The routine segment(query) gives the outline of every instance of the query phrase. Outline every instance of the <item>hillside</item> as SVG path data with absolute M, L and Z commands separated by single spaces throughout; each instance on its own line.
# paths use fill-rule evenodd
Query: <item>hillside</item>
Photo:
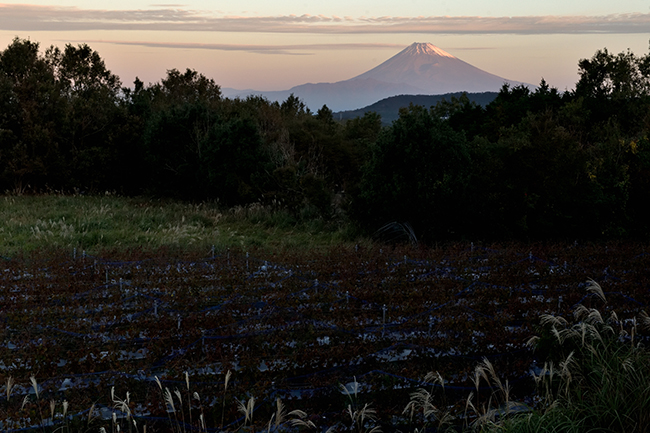
M 423 106 L 427 108 L 434 106 L 443 99 L 448 101 L 452 98 L 458 98 L 465 92 L 455 92 L 438 95 L 401 95 L 388 97 L 366 107 L 355 110 L 343 111 L 335 113 L 335 118 L 339 120 L 345 120 L 363 116 L 366 112 L 374 112 L 380 115 L 383 124 L 389 124 L 399 117 L 399 109 L 403 107 L 408 107 L 410 104 Z M 496 98 L 499 92 L 483 92 L 481 93 L 467 93 L 468 98 L 479 105 L 486 106 Z

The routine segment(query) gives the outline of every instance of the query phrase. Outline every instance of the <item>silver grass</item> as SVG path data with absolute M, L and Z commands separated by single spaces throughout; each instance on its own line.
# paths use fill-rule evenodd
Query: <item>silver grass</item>
M 6 397 L 7 401 L 9 401 L 11 393 L 13 389 L 14 385 L 15 382 L 13 377 L 11 376 L 9 376 L 6 380 Z
M 474 392 L 470 392 L 466 400 L 466 404 L 465 411 L 467 413 L 470 407 L 477 417 L 472 423 L 473 431 L 476 426 L 480 426 L 484 424 L 489 420 L 490 412 L 483 410 L 484 411 L 479 411 L 472 401 L 474 396 Z M 466 415 L 465 419 L 467 420 L 468 418 Z
M 255 399 L 254 397 L 250 397 L 248 401 L 245 403 L 238 399 L 238 411 L 245 416 L 244 425 L 248 423 L 252 424 L 253 420 L 253 415 Z
M 601 287 L 597 282 L 592 279 L 588 279 L 588 284 L 587 291 L 590 293 L 595 293 L 605 304 L 607 301 L 603 291 Z
M 548 377 L 548 381 L 546 382 L 547 386 L 547 396 L 548 400 L 552 400 L 552 388 L 551 388 L 553 383 L 555 374 L 555 370 L 553 367 L 553 363 L 549 363 Z
M 271 431 L 271 425 L 272 425 L 276 415 L 275 413 L 273 414 L 272 414 L 267 426 L 267 433 L 270 433 Z M 277 430 L 277 427 L 276 428 Z
M 540 317 L 540 321 L 541 325 L 545 326 L 547 325 L 564 327 L 568 324 L 567 320 L 560 316 L 555 316 L 551 314 L 542 314 Z
M 492 363 L 486 358 L 484 358 L 481 364 L 477 365 L 475 374 L 476 380 L 475 384 L 478 392 L 480 378 L 482 377 L 490 387 L 494 383 L 502 393 L 506 401 L 510 400 L 509 399 L 509 385 L 504 386 L 497 374 Z
M 402 413 L 405 414 L 410 412 L 410 418 L 412 421 L 415 412 L 421 410 L 425 419 L 428 419 L 432 415 L 437 422 L 439 430 L 444 424 L 451 422 L 453 418 L 449 412 L 441 410 L 433 404 L 433 393 L 421 388 L 411 394 L 411 398 L 409 402 Z M 444 380 L 438 372 L 433 373 L 429 373 L 425 378 L 427 382 L 439 383 L 444 389 Z
M 425 377 L 425 382 L 436 384 L 440 385 L 444 390 L 445 383 L 444 379 L 438 371 L 435 372 L 429 372 Z
M 472 402 L 474 395 L 474 391 L 470 392 L 466 400 L 465 407 L 465 414 L 464 418 L 466 423 L 468 418 L 467 414 L 470 407 L 471 407 L 474 412 L 477 413 L 476 409 L 473 403 Z M 467 424 L 465 424 L 466 426 L 467 428 Z
M 586 320 L 590 323 L 595 324 L 603 324 L 604 322 L 602 317 L 599 311 L 595 309 L 591 309 L 589 312 L 589 315 L 588 315 Z
M 583 322 L 581 322 L 578 327 L 579 327 L 581 338 L 582 345 L 584 348 L 585 344 L 588 327 L 591 326 Z
M 622 366 L 625 371 L 629 373 L 635 373 L 636 371 L 634 367 L 633 360 L 631 356 L 629 356 L 623 361 Z
M 225 376 L 224 389 L 224 391 L 226 391 L 228 387 L 228 384 L 232 374 L 231 370 L 228 370 Z
M 232 374 L 231 370 L 228 370 L 225 376 L 224 385 L 224 394 L 222 400 L 222 409 L 221 428 L 223 429 L 225 410 L 225 403 L 226 393 L 228 388 L 228 384 L 231 376 Z
M 253 415 L 255 402 L 255 398 L 254 397 L 250 397 L 252 398 L 249 398 L 247 405 L 248 410 L 247 411 L 250 415 L 250 422 L 252 425 L 253 421 Z
M 89 425 L 93 419 L 93 415 L 95 408 L 95 404 L 94 402 L 91 406 L 91 407 L 88 412 L 87 423 L 87 425 Z
M 540 383 L 547 370 L 547 364 L 545 363 L 543 368 L 541 370 L 539 375 L 535 374 L 535 372 L 531 370 L 531 373 L 536 384 L 537 386 Z
M 305 418 L 307 418 L 307 413 L 298 409 L 288 412 L 287 416 L 295 416 L 288 422 L 294 427 L 302 427 L 311 428 L 315 429 L 316 427 L 313 422 L 309 420 L 305 421 Z
M 353 410 L 350 404 L 347 409 L 351 419 L 352 423 L 351 429 L 352 431 L 356 425 L 357 431 L 361 433 L 364 426 L 367 420 L 374 421 L 377 419 L 375 410 L 371 408 L 369 404 L 365 404 L 363 408 L 359 410 Z M 364 432 L 367 433 L 381 433 L 381 426 L 376 426 L 371 429 Z
M 409 414 L 409 418 L 412 422 L 416 409 L 417 409 L 417 405 L 413 400 L 413 396 L 411 396 L 411 399 L 407 405 L 402 412 L 402 414 Z
M 561 377 L 565 378 L 566 379 L 570 379 L 571 377 L 571 368 L 575 363 L 574 355 L 575 353 L 576 352 L 572 351 L 563 362 L 560 363 L 560 369 L 561 367 L 560 373 Z
M 354 377 L 354 379 L 352 383 L 352 393 L 350 390 L 347 386 L 343 384 L 339 384 L 339 386 L 343 393 L 347 395 L 351 400 L 357 397 L 359 385 L 356 379 L 356 377 Z
M 601 332 L 597 327 L 592 324 L 586 324 L 584 327 L 591 341 L 598 341 L 603 342 L 603 338 Z M 613 329 L 607 325 L 601 327 L 603 332 L 607 331 L 613 333 Z
M 275 426 L 276 428 L 285 421 L 285 409 L 283 404 L 279 396 L 276 400 L 276 405 L 275 422 Z
M 191 426 L 193 424 L 192 413 L 192 408 L 190 390 L 190 384 L 189 373 L 185 370 L 184 374 L 186 386 L 188 397 L 188 402 L 189 422 Z M 180 401 L 180 397 L 179 395 L 179 399 Z
M 132 414 L 130 407 L 130 393 L 127 391 L 125 399 L 123 400 L 115 396 L 114 391 L 114 386 L 111 390 L 113 405 L 114 408 L 126 414 L 129 419 L 131 418 Z
M 593 325 L 588 323 L 582 322 L 578 325 L 581 333 L 581 338 L 583 348 L 586 342 L 587 334 L 591 340 L 596 339 L 601 339 L 600 335 Z
M 566 329 L 558 330 L 556 328 L 552 328 L 551 333 L 557 338 L 558 342 L 562 345 L 567 339 L 581 338 L 582 332 L 581 334 L 581 329 L 578 325 L 578 327 L 574 327 Z
M 39 399 L 39 395 L 38 386 L 36 378 L 32 375 L 31 377 L 30 375 L 30 381 L 33 389 L 36 395 L 37 399 Z
M 179 402 L 179 406 L 181 414 L 181 418 L 183 422 L 183 431 L 185 431 L 185 422 L 184 411 L 182 410 L 182 406 L 183 402 L 182 401 L 182 396 L 180 390 L 176 389 L 175 388 L 174 392 Z M 191 406 L 190 408 L 190 416 L 191 414 Z
M 538 336 L 532 336 L 526 341 L 525 345 L 534 349 L 540 339 L 540 337 Z
M 410 401 L 404 409 L 402 414 L 410 413 L 409 418 L 412 420 L 416 411 L 417 411 L 421 408 L 425 417 L 431 414 L 433 410 L 433 406 L 431 403 L 431 394 L 425 389 L 420 388 L 410 394 Z
M 650 316 L 645 312 L 647 311 L 643 310 L 639 313 L 639 318 L 642 326 L 647 329 L 650 329 Z
M 477 391 L 477 394 L 480 387 L 480 378 L 483 376 L 487 381 L 487 378 L 481 366 L 477 366 L 475 369 L 474 374 L 473 381 Z
M 565 394 L 568 398 L 569 394 L 569 388 L 572 380 L 571 368 L 575 365 L 574 352 L 572 351 L 567 357 L 560 365 L 561 370 L 560 374 L 564 381 L 565 389 Z
M 164 399 L 167 405 L 170 407 L 172 412 L 175 412 L 175 407 L 172 395 L 169 389 L 170 388 L 165 388 L 164 395 Z
M 589 313 L 589 309 L 583 305 L 582 304 L 578 304 L 573 314 L 576 320 L 583 320 Z

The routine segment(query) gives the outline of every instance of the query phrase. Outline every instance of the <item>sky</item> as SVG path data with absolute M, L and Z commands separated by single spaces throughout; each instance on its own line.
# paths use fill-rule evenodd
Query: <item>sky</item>
M 428 42 L 477 67 L 507 79 L 536 84 L 542 79 L 560 90 L 572 89 L 578 79 L 578 60 L 593 57 L 597 50 L 605 48 L 614 53 L 630 50 L 639 56 L 648 53 L 650 34 L 650 0 L 549 0 L 536 2 L 517 0 L 339 0 L 317 1 L 295 0 L 189 0 L 176 3 L 136 0 L 57 0 L 0 0 L 0 51 L 16 37 L 38 42 L 43 50 L 52 45 L 63 48 L 67 44 L 88 44 L 101 55 L 109 69 L 120 77 L 124 86 L 131 86 L 136 76 L 146 83 L 158 82 L 172 69 L 195 69 L 225 88 L 265 90 L 284 90 L 303 83 L 334 82 L 349 79 L 378 65 L 414 42 Z

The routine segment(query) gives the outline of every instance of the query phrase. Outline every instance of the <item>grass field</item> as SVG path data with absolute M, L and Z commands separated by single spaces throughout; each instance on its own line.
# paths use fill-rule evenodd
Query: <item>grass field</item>
M 0 199 L 0 254 L 7 256 L 43 249 L 74 249 L 94 252 L 105 249 L 134 249 L 155 250 L 161 248 L 173 248 L 201 250 L 232 248 L 248 249 L 255 248 L 280 250 L 290 248 L 310 249 L 352 243 L 347 227 L 335 221 L 305 218 L 259 205 L 223 209 L 215 203 L 194 204 L 143 198 L 128 198 L 113 196 L 70 196 L 47 195 L 43 196 L 5 196 Z

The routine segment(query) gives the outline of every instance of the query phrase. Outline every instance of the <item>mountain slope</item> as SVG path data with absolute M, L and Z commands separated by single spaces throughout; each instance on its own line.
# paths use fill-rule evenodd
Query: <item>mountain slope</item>
M 292 94 L 298 97 L 314 112 L 325 104 L 334 111 L 353 110 L 392 96 L 409 94 L 414 95 L 428 95 L 458 92 L 479 92 L 498 91 L 505 82 L 511 85 L 526 84 L 505 79 L 479 69 L 428 43 L 415 43 L 371 70 L 350 79 L 333 83 L 309 83 L 297 86 L 285 91 L 245 91 L 239 92 L 224 88 L 224 95 L 228 97 L 244 97 L 250 95 L 261 95 L 272 101 L 282 101 Z
M 514 85 L 523 83 L 511 81 L 479 69 L 461 60 L 439 48 L 429 43 L 414 43 L 396 55 L 374 68 L 350 80 L 351 81 L 369 78 L 389 83 L 407 83 L 423 90 L 427 94 L 439 94 L 464 91 L 471 92 L 498 91 L 505 82 Z
M 289 90 L 277 91 L 246 91 L 240 92 L 227 89 L 223 91 L 225 97 L 244 97 L 250 95 L 263 96 L 272 101 L 284 101 L 292 94 L 300 98 L 313 112 L 325 105 L 334 110 L 342 110 L 366 106 L 387 97 L 399 94 L 410 94 L 423 93 L 422 89 L 403 83 L 389 83 L 369 78 L 352 81 L 348 80 L 334 83 L 309 83 L 293 87 Z
M 423 106 L 428 109 L 444 99 L 450 102 L 452 98 L 460 98 L 464 92 L 455 92 L 439 95 L 401 95 L 393 96 L 383 99 L 363 108 L 352 110 L 334 113 L 335 119 L 340 120 L 352 119 L 356 117 L 361 117 L 368 112 L 375 112 L 381 116 L 382 123 L 387 125 L 391 123 L 399 117 L 399 108 L 406 107 L 410 104 Z M 483 92 L 479 93 L 466 93 L 469 100 L 485 107 L 497 97 L 498 92 Z

